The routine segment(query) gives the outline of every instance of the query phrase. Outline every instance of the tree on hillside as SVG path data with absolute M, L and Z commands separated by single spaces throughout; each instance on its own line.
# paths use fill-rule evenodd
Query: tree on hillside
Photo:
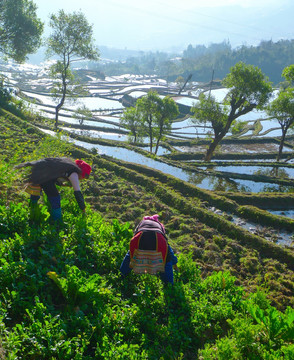
M 180 90 L 183 86 L 184 82 L 185 84 L 185 78 L 184 80 L 183 75 L 182 77 L 181 75 L 177 77 L 175 81 L 175 82 L 177 85 L 179 89 Z
M 142 126 L 142 130 L 145 134 L 149 136 L 150 153 L 152 154 L 154 137 L 156 136 L 155 131 L 156 133 L 156 120 L 158 115 L 158 107 L 159 97 L 156 92 L 150 91 L 149 90 L 148 94 L 137 100 L 136 105 L 137 115 L 139 119 L 141 119 Z
M 294 83 L 294 64 L 291 65 L 286 67 L 285 67 L 282 73 L 282 75 L 285 79 L 285 80 L 289 82 L 290 86 L 292 85 L 293 87 Z
M 82 106 L 78 107 L 75 111 L 75 115 L 78 120 L 80 125 L 83 125 L 84 120 L 88 119 L 92 117 L 92 111 L 83 104 Z
M 134 143 L 139 138 L 147 135 L 149 139 L 150 152 L 151 154 L 155 143 L 155 149 L 154 153 L 157 154 L 160 142 L 165 134 L 171 127 L 171 122 L 179 113 L 178 107 L 173 99 L 167 96 L 162 99 L 156 91 L 149 91 L 148 94 L 137 100 L 135 107 L 130 107 L 125 110 L 121 119 L 120 124 L 130 130 L 131 135 L 134 137 Z
M 6 56 L 13 59 L 18 62 L 22 62 L 25 61 L 27 55 L 35 52 L 41 44 L 41 37 L 43 30 L 43 23 L 37 18 L 36 11 L 37 8 L 33 1 L 25 0 L 0 0 L 0 52 Z
M 267 108 L 267 111 L 270 116 L 277 119 L 281 127 L 282 134 L 279 147 L 279 151 L 277 157 L 277 161 L 280 160 L 287 132 L 288 132 L 289 128 L 293 127 L 294 123 L 294 87 L 289 87 L 285 89 L 281 89 L 276 99 L 271 102 Z M 294 65 L 292 65 L 287 67 L 283 70 L 282 75 L 290 84 L 294 84 Z
M 258 67 L 240 62 L 233 67 L 228 75 L 223 79 L 222 84 L 229 89 L 229 91 L 222 103 L 218 105 L 214 98 L 208 94 L 200 96 L 199 101 L 192 109 L 195 117 L 193 123 L 205 123 L 210 121 L 214 132 L 214 136 L 205 155 L 205 161 L 210 161 L 217 146 L 227 133 L 237 118 L 255 109 L 262 109 L 268 102 L 272 92 L 272 87 L 267 78 Z
M 171 128 L 171 120 L 176 117 L 179 113 L 178 107 L 172 98 L 166 97 L 162 99 L 160 97 L 155 91 L 149 91 L 148 94 L 137 100 L 136 107 L 136 113 L 138 118 L 141 121 L 143 134 L 149 135 L 150 154 L 153 151 L 154 141 L 156 141 L 156 146 L 154 154 L 157 154 L 158 149 L 160 141 L 165 133 Z
M 81 85 L 75 80 L 75 76 L 71 68 L 73 61 L 90 60 L 98 60 L 99 56 L 98 51 L 94 45 L 92 26 L 88 24 L 87 20 L 81 12 L 68 14 L 61 10 L 55 15 L 51 15 L 50 20 L 50 25 L 53 29 L 53 33 L 49 36 L 47 46 L 47 53 L 49 57 L 55 55 L 59 59 L 50 67 L 50 74 L 55 81 L 53 90 L 55 97 L 59 102 L 55 109 L 55 128 L 58 128 L 58 118 L 59 112 L 63 105 L 67 96 L 73 98 L 81 94 L 83 89 Z
M 167 96 L 162 99 L 160 99 L 159 104 L 159 114 L 157 120 L 158 132 L 157 130 L 155 153 L 156 155 L 158 150 L 160 142 L 165 133 L 171 129 L 172 122 L 171 120 L 176 118 L 179 114 L 179 110 L 177 105 L 173 99 Z
M 134 138 L 134 142 L 135 144 L 140 137 L 141 137 L 142 133 L 141 128 L 142 124 L 141 119 L 138 115 L 135 107 L 131 107 L 125 109 L 121 118 L 120 119 L 120 125 L 123 127 L 127 128 L 130 132 L 130 136 Z

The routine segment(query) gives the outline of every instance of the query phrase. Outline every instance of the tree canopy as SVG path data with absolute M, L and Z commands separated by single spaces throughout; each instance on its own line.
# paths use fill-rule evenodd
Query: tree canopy
M 56 107 L 55 126 L 56 128 L 58 124 L 58 115 L 59 111 L 64 104 L 66 96 L 73 96 L 83 91 L 80 85 L 75 79 L 74 73 L 72 72 L 71 67 L 72 62 L 80 60 L 98 60 L 99 56 L 98 49 L 94 46 L 93 31 L 92 26 L 88 24 L 88 22 L 84 15 L 80 12 L 76 12 L 68 14 L 61 10 L 56 14 L 52 14 L 50 18 L 50 25 L 54 31 L 49 37 L 47 43 L 47 55 L 49 56 L 57 55 L 58 59 L 51 67 L 51 77 L 56 80 L 54 88 L 55 97 L 60 101 Z
M 178 106 L 173 99 L 168 96 L 163 97 L 165 98 L 159 100 L 158 104 L 159 108 L 159 115 L 157 119 L 157 123 L 158 129 L 156 139 L 156 143 L 155 154 L 157 154 L 159 144 L 162 138 L 167 131 L 171 129 L 172 119 L 174 119 L 179 115 L 179 111 Z
M 293 64 L 289 66 L 288 66 L 283 70 L 282 75 L 290 84 L 291 85 L 293 85 L 294 83 L 294 64 Z
M 149 139 L 150 154 L 153 152 L 154 143 L 155 141 L 155 149 L 154 153 L 156 154 L 158 150 L 159 144 L 165 134 L 171 127 L 171 122 L 179 113 L 178 107 L 174 100 L 167 96 L 162 99 L 156 91 L 149 91 L 146 95 L 138 99 L 135 107 L 132 107 L 125 110 L 121 120 L 121 124 L 129 129 L 135 140 L 138 138 L 148 135 Z
M 270 98 L 272 91 L 272 87 L 267 78 L 258 67 L 240 62 L 233 67 L 228 75 L 223 81 L 223 85 L 229 89 L 229 91 L 222 103 L 218 104 L 214 98 L 209 94 L 200 96 L 199 101 L 192 109 L 195 116 L 194 122 L 211 122 L 214 133 L 214 137 L 206 153 L 205 160 L 210 161 L 214 151 L 219 143 L 228 132 L 234 121 L 241 116 L 255 109 L 261 109 L 266 105 Z
M 37 8 L 33 1 L 27 0 L 0 0 L 0 51 L 6 56 L 15 60 L 16 61 L 21 62 L 25 61 L 28 54 L 33 53 L 38 49 L 41 44 L 41 37 L 43 30 L 43 23 L 37 18 L 36 11 Z
M 289 88 L 280 92 L 277 98 L 272 101 L 268 108 L 268 113 L 273 117 L 277 119 L 281 127 L 282 133 L 277 160 L 278 161 L 280 160 L 282 152 L 287 131 L 294 123 L 294 88 Z
M 47 56 L 57 55 L 62 58 L 63 61 L 70 62 L 83 59 L 94 60 L 98 60 L 98 50 L 94 45 L 93 32 L 92 25 L 89 24 L 83 13 L 79 12 L 67 13 L 63 10 L 61 10 L 56 14 L 52 14 L 50 17 L 50 25 L 54 32 L 49 36 L 48 41 Z
M 289 86 L 288 88 L 280 90 L 277 97 L 271 102 L 267 108 L 267 111 L 270 116 L 277 119 L 281 127 L 282 132 L 277 159 L 278 162 L 280 160 L 284 144 L 287 132 L 294 124 L 294 86 Z M 294 84 L 294 65 L 290 65 L 283 70 L 282 75 L 291 85 Z
M 120 119 L 120 123 L 122 126 L 127 128 L 130 132 L 130 137 L 133 137 L 134 141 L 135 144 L 139 138 L 140 138 L 142 134 L 141 129 L 142 123 L 141 125 L 141 120 L 138 115 L 135 107 L 131 107 L 125 109 L 121 118 Z

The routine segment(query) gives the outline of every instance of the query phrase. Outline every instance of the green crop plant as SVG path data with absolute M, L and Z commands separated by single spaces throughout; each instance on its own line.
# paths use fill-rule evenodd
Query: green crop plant
M 13 326 L 13 331 L 1 333 L 5 338 L 4 342 L 7 353 L 7 359 L 13 359 L 17 358 L 28 359 L 39 359 L 43 360 L 60 358 L 67 359 L 83 359 L 83 354 L 88 343 L 87 334 L 82 333 L 69 339 L 67 337 L 67 331 L 60 316 L 53 316 L 49 314 L 44 304 L 40 302 L 38 298 L 34 298 L 35 307 L 31 310 L 26 310 L 26 315 L 24 321 Z
M 70 215 L 70 207 L 65 206 L 66 221 L 63 229 L 54 233 L 54 228 L 46 224 L 30 229 L 27 225 L 26 217 L 22 218 L 23 226 L 15 226 L 15 235 L 1 243 L 1 263 L 0 276 L 1 288 L 7 289 L 0 294 L 1 302 L 3 349 L 13 357 L 49 359 L 54 358 L 75 359 L 108 358 L 115 356 L 120 359 L 131 357 L 136 353 L 138 359 L 158 358 L 167 359 L 192 359 L 199 350 L 202 357 L 209 353 L 208 341 L 216 348 L 220 358 L 232 353 L 232 359 L 239 354 L 255 353 L 253 341 L 244 339 L 244 309 L 256 306 L 264 311 L 265 317 L 272 319 L 263 325 L 258 323 L 258 312 L 253 316 L 247 311 L 251 326 L 246 323 L 246 330 L 254 329 L 252 338 L 256 342 L 261 333 L 265 342 L 270 331 L 272 341 L 276 343 L 277 351 L 290 352 L 290 311 L 286 312 L 276 325 L 269 303 L 260 295 L 253 300 L 244 298 L 244 290 L 235 285 L 236 279 L 227 272 L 218 272 L 203 280 L 200 268 L 193 262 L 193 252 L 179 255 L 179 273 L 175 273 L 175 285 L 165 287 L 157 277 L 130 275 L 127 279 L 121 280 L 118 273 L 119 266 L 127 249 L 132 233 L 128 223 L 122 224 L 115 220 L 108 224 L 101 216 L 89 210 L 86 219 Z M 6 207 L 1 210 L 4 215 L 11 211 Z M 229 331 L 235 336 L 226 338 Z M 4 222 L 10 224 L 6 215 Z M 274 326 L 275 332 L 269 330 Z
M 65 268 L 66 273 L 64 278 L 60 276 L 55 272 L 51 271 L 47 273 L 48 277 L 52 280 L 57 287 L 61 294 L 67 306 L 74 308 L 78 307 L 82 308 L 85 303 L 90 302 L 94 298 L 99 300 L 100 294 L 99 290 L 100 286 L 103 290 L 102 294 L 105 295 L 105 289 L 106 283 L 102 281 L 101 275 L 94 274 L 87 278 L 85 276 L 76 266 L 71 266 L 67 265 Z
M 176 360 L 213 359 L 268 359 L 293 359 L 293 273 L 290 262 L 290 250 L 251 235 L 211 212 L 209 206 L 222 205 L 224 209 L 237 210 L 240 204 L 238 196 L 232 199 L 202 190 L 165 175 L 143 167 L 129 165 L 101 156 L 96 157 L 76 147 L 63 147 L 59 139 L 48 139 L 46 135 L 16 116 L 1 112 L 0 137 L 6 146 L 0 148 L 0 164 L 6 175 L 0 174 L 0 200 L 0 358 L 37 360 L 144 359 Z M 46 199 L 41 199 L 40 208 L 44 216 L 40 224 L 30 224 L 28 220 L 28 196 L 22 192 L 20 181 L 23 174 L 12 170 L 15 164 L 38 155 L 37 150 L 42 156 L 71 154 L 74 158 L 90 159 L 97 167 L 91 179 L 80 184 L 87 204 L 85 217 L 80 213 L 70 188 L 61 187 L 63 221 L 58 227 L 49 223 Z M 119 267 L 128 249 L 135 224 L 147 214 L 158 213 L 165 224 L 170 242 L 178 257 L 179 272 L 174 271 L 174 285 L 162 283 L 158 276 L 130 274 L 125 278 L 121 278 Z
M 10 203 L 7 207 L 3 205 L 0 206 L 0 219 L 1 217 L 0 230 L 1 228 L 0 238 L 5 238 L 15 233 L 16 232 L 20 232 L 24 230 L 27 225 L 28 215 L 28 208 L 21 203 Z
M 265 340 L 268 344 L 269 348 L 279 348 L 281 344 L 279 343 L 282 341 L 291 341 L 294 337 L 294 310 L 289 307 L 286 309 L 285 313 L 282 313 L 273 307 L 270 307 L 266 309 L 262 309 L 257 306 L 249 306 L 248 310 L 253 319 L 260 325 L 262 326 L 262 330 Z
M 231 339 L 226 337 L 218 340 L 217 339 L 216 345 L 212 346 L 210 345 L 206 345 L 204 350 L 201 351 L 198 358 L 200 360 L 228 360 L 226 359 L 234 360 L 238 360 L 242 359 L 242 354 L 240 350 L 239 350 L 235 339 Z
M 293 345 L 291 345 L 291 339 L 293 339 L 293 309 L 288 309 L 285 314 L 279 313 L 276 309 L 269 307 L 265 311 L 256 306 L 250 306 L 249 311 L 251 316 L 239 314 L 232 320 L 228 320 L 231 330 L 229 335 L 216 341 L 213 345 L 206 345 L 204 350 L 200 351 L 199 359 L 251 359 L 277 359 L 281 358 L 290 360 L 294 353 Z

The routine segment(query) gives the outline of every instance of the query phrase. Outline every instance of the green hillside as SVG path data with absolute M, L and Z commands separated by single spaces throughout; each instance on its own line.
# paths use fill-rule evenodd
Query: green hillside
M 237 200 L 202 190 L 162 173 L 87 152 L 57 137 L 53 138 L 42 132 L 29 121 L 32 115 L 1 110 L 0 117 L 0 310 L 0 359 L 255 359 L 294 359 L 294 276 L 294 249 L 280 246 L 234 225 L 228 216 L 219 216 L 208 209 L 213 206 L 248 219 L 256 216 L 262 224 L 294 232 L 293 220 L 271 216 L 253 206 L 239 204 Z M 48 156 L 63 156 L 81 158 L 94 165 L 94 175 L 81 186 L 87 203 L 87 217 L 82 217 L 70 188 L 61 188 L 63 216 L 64 223 L 59 228 L 50 224 L 46 204 L 42 204 L 39 225 L 29 223 L 28 197 L 22 186 L 23 172 L 12 167 L 21 162 Z M 119 267 L 127 250 L 134 226 L 144 215 L 158 213 L 164 224 L 171 244 L 179 259 L 179 272 L 175 274 L 175 284 L 166 286 L 155 276 L 136 276 L 132 274 L 124 280 L 120 278 Z M 293 195 L 288 194 L 285 201 L 293 201 Z M 265 199 L 276 194 L 263 194 Z

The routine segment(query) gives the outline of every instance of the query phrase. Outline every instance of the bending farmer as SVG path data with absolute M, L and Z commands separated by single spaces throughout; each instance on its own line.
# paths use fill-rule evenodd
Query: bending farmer
M 159 273 L 163 282 L 173 284 L 173 265 L 177 270 L 177 258 L 174 253 L 167 240 L 164 226 L 158 221 L 158 215 L 151 216 L 145 216 L 141 222 L 137 226 L 133 237 L 130 242 L 130 247 L 121 265 L 120 270 L 123 276 L 125 276 L 133 270 L 136 274 L 147 273 L 154 275 Z
M 30 204 L 32 220 L 34 220 L 34 214 L 36 214 L 37 204 L 40 197 L 41 191 L 43 189 L 47 196 L 51 207 L 51 217 L 53 221 L 60 220 L 62 217 L 60 204 L 61 200 L 60 195 L 56 187 L 57 184 L 62 185 L 62 181 L 69 181 L 73 187 L 75 198 L 80 208 L 84 213 L 85 209 L 85 203 L 80 188 L 79 180 L 86 178 L 88 178 L 92 170 L 90 165 L 81 160 L 77 160 L 73 161 L 72 159 L 64 157 L 59 157 L 55 158 L 46 158 L 36 161 L 28 162 L 20 164 L 15 168 L 20 168 L 28 166 L 32 167 L 31 172 L 28 178 L 28 185 L 26 190 L 30 195 Z

